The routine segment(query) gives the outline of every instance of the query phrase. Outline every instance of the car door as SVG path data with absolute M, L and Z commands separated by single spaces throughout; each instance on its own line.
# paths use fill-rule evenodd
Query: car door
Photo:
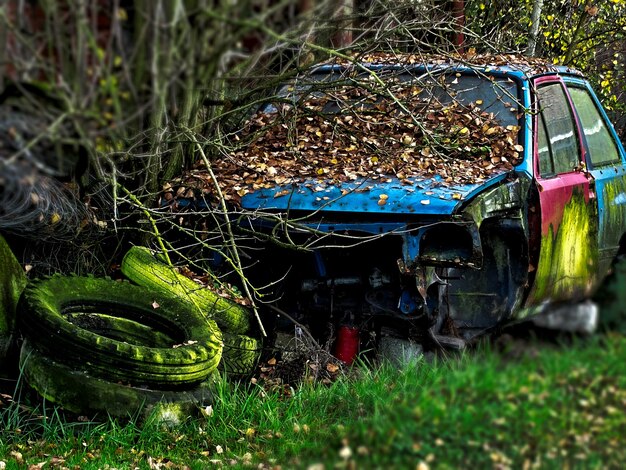
M 597 261 L 597 234 L 598 220 L 593 178 L 585 170 L 585 158 L 584 147 L 570 100 L 563 82 L 559 76 L 545 76 L 536 79 L 534 83 L 536 112 L 534 119 L 534 162 L 535 182 L 539 200 L 538 211 L 540 233 L 538 237 L 531 237 L 534 243 L 539 242 L 538 255 L 534 269 L 534 277 L 527 300 L 526 306 L 535 306 L 545 301 L 579 300 L 589 294 L 594 283 Z
M 588 168 L 595 182 L 599 214 L 598 247 L 598 270 L 601 278 L 608 271 L 619 250 L 626 224 L 626 158 L 623 148 L 612 126 L 592 89 L 586 81 L 576 77 L 567 77 L 566 84 L 582 129 L 587 158 Z

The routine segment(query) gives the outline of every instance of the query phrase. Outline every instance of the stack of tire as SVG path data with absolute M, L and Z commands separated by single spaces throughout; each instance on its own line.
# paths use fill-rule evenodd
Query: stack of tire
M 71 411 L 82 414 L 104 412 L 114 416 L 125 416 L 140 409 L 145 416 L 156 406 L 180 417 L 188 414 L 195 408 L 211 401 L 209 382 L 218 369 L 230 374 L 245 375 L 255 368 L 260 349 L 256 339 L 243 335 L 249 328 L 249 313 L 245 308 L 220 297 L 181 275 L 169 266 L 158 261 L 147 249 L 136 247 L 128 252 L 123 261 L 123 272 L 135 284 L 94 277 L 56 276 L 34 281 L 23 292 L 17 309 L 19 326 L 24 339 L 20 357 L 20 368 L 28 384 L 45 398 Z
M 191 280 L 168 265 L 157 260 L 150 250 L 144 247 L 135 246 L 128 251 L 123 259 L 121 268 L 124 275 L 133 282 L 154 291 L 167 295 L 195 311 L 204 318 L 214 320 L 222 333 L 224 345 L 222 360 L 219 365 L 221 370 L 232 376 L 245 376 L 251 373 L 256 365 L 260 351 L 260 345 L 257 339 L 246 335 L 250 330 L 250 320 L 251 316 L 249 310 L 243 306 L 223 297 Z

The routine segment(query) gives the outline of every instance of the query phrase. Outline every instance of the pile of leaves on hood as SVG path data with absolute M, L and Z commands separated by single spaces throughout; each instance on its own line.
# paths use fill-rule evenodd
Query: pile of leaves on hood
M 222 192 L 227 200 L 238 202 L 242 196 L 256 190 L 295 184 L 339 184 L 356 180 L 383 181 L 397 180 L 412 185 L 418 180 L 440 176 L 442 185 L 450 186 L 480 182 L 494 174 L 510 170 L 520 162 L 523 147 L 518 144 L 518 126 L 503 126 L 489 113 L 481 110 L 481 99 L 465 105 L 455 101 L 444 105 L 417 84 L 388 80 L 381 83 L 374 76 L 358 82 L 347 80 L 340 83 L 309 83 L 307 92 L 297 91 L 258 112 L 247 121 L 235 140 L 237 145 L 230 153 L 217 157 L 212 164 Z M 210 179 L 201 177 L 202 170 L 196 170 L 184 178 L 183 184 L 198 186 L 199 180 L 205 193 L 212 192 Z M 517 112 L 516 106 L 510 111 Z

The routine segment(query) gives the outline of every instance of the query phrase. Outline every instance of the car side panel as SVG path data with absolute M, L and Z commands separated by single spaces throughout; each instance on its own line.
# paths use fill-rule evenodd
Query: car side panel
M 535 307 L 545 302 L 580 300 L 591 293 L 596 284 L 598 251 L 597 241 L 598 221 L 598 213 L 594 182 L 588 173 L 581 171 L 574 171 L 543 177 L 539 174 L 539 157 L 537 136 L 539 123 L 539 112 L 534 120 L 534 133 L 533 152 L 535 164 L 534 172 L 537 176 L 535 182 L 539 196 L 540 240 L 539 255 L 531 269 L 536 270 L 525 306 Z M 553 86 L 562 81 L 556 77 L 546 77 L 535 81 L 536 86 L 544 85 Z M 579 151 L 578 160 L 582 166 L 584 151 L 580 130 L 575 128 Z
M 626 155 L 615 131 L 597 97 L 589 85 L 585 80 L 574 78 L 565 79 L 566 85 L 574 85 L 587 90 L 595 103 L 596 107 L 616 144 L 620 157 L 619 161 L 595 168 L 588 157 L 587 166 L 595 182 L 598 204 L 599 219 L 598 236 L 599 264 L 598 268 L 600 279 L 607 273 L 618 252 L 620 242 L 626 230 Z
M 607 272 L 619 250 L 619 245 L 626 226 L 626 171 L 622 165 L 614 165 L 608 168 L 604 168 L 590 171 L 595 178 L 598 197 L 599 221 L 599 231 L 598 236 L 600 271 L 602 277 Z

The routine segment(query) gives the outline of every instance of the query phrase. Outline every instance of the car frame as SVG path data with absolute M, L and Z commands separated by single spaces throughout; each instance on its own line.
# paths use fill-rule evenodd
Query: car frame
M 427 63 L 395 57 L 380 61 L 352 61 L 321 65 L 312 74 L 352 73 L 377 74 L 391 69 L 415 75 L 475 76 L 512 82 L 517 92 L 514 108 L 519 125 L 520 160 L 511 168 L 474 183 L 446 184 L 437 176 L 419 179 L 411 186 L 394 178 L 373 180 L 366 178 L 338 183 L 317 178 L 257 188 L 244 193 L 240 201 L 243 212 L 239 226 L 264 242 L 265 251 L 253 255 L 260 260 L 249 272 L 251 280 L 261 285 L 271 281 L 272 291 L 264 300 L 278 305 L 324 340 L 332 339 L 343 325 L 361 329 L 361 341 L 377 346 L 382 336 L 391 335 L 422 343 L 457 346 L 507 321 L 519 320 L 588 299 L 607 276 L 616 257 L 625 252 L 626 214 L 626 153 L 599 100 L 587 80 L 579 72 L 539 60 L 500 56 L 484 57 L 472 64 L 465 60 L 437 60 Z

